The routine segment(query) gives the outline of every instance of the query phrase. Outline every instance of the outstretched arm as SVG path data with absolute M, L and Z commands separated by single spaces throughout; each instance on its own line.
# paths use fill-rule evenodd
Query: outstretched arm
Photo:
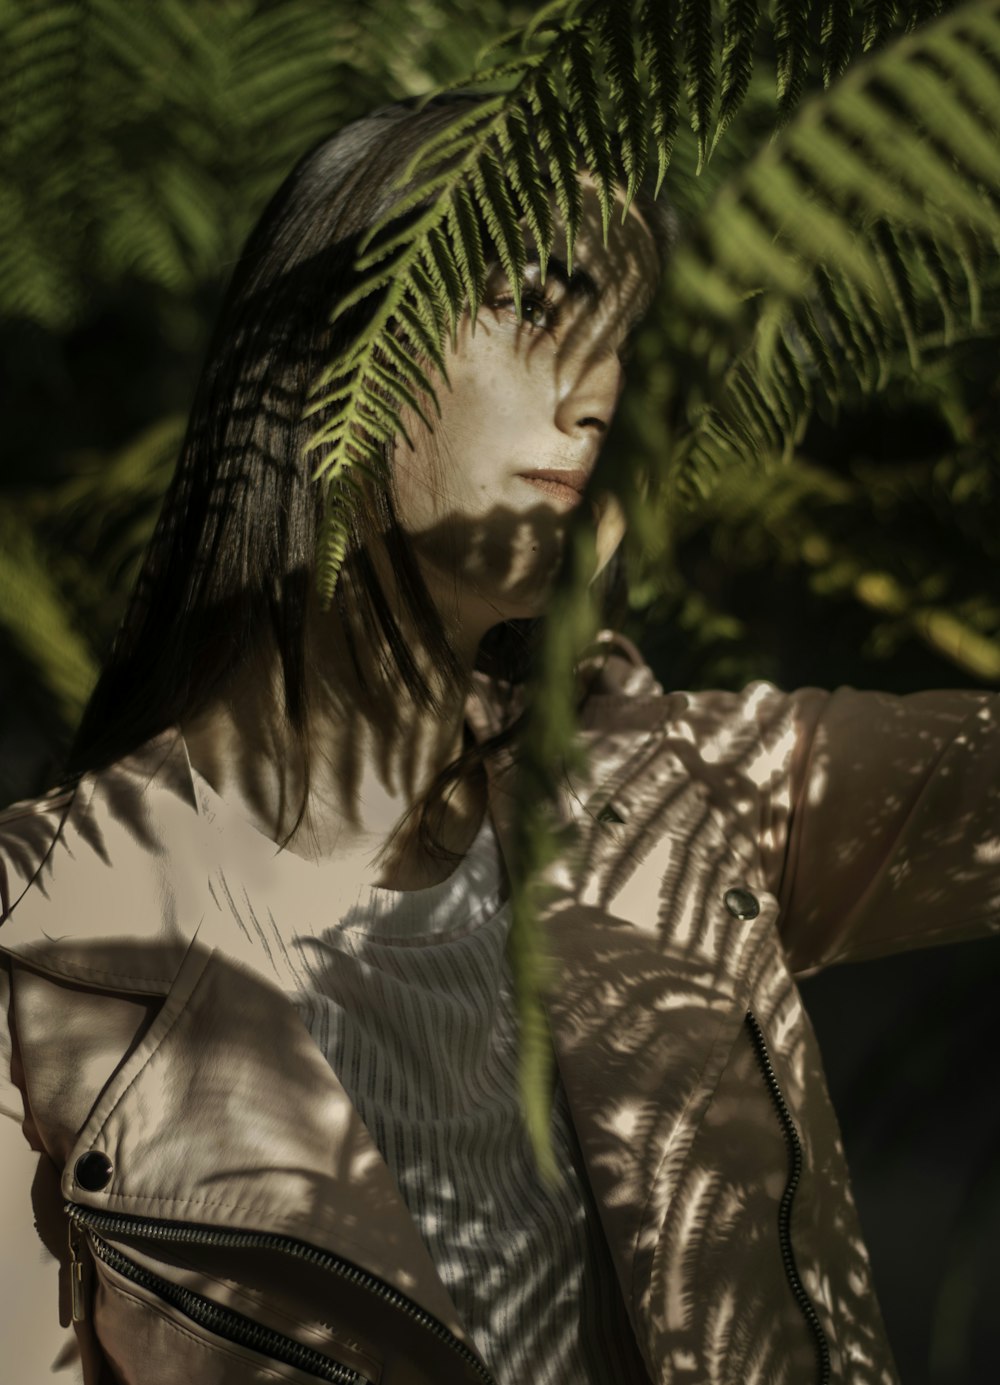
M 773 774 L 762 796 L 761 840 L 767 874 L 780 905 L 779 926 L 793 972 L 801 977 L 836 962 L 875 957 L 899 950 L 969 939 L 1000 931 L 1000 693 L 944 689 L 899 695 L 841 687 L 832 692 L 809 687 L 765 699 L 758 712 L 765 748 L 772 751 Z

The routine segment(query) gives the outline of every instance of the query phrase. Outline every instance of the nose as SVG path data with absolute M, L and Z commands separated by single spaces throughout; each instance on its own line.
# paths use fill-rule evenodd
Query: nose
M 624 374 L 618 356 L 611 350 L 600 351 L 592 345 L 589 358 L 564 363 L 557 376 L 557 398 L 555 421 L 559 430 L 573 436 L 586 429 L 593 430 L 602 438 L 609 427 L 617 406 L 624 382 Z

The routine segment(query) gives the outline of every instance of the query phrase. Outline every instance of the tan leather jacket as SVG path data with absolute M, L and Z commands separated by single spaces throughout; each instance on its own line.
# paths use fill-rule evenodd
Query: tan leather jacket
M 610 635 L 612 657 L 583 717 L 590 772 L 567 781 L 564 812 L 581 830 L 582 859 L 553 867 L 545 922 L 559 980 L 547 1004 L 558 1064 L 622 1292 L 651 1379 L 658 1385 L 892 1385 L 896 1380 L 819 1053 L 795 980 L 827 964 L 985 934 L 1000 928 L 1000 696 L 991 692 L 783 691 L 761 680 L 740 691 L 663 692 L 631 643 Z M 173 727 L 71 791 L 17 804 L 0 817 L 2 1118 L 3 1350 L 10 1380 L 173 1385 L 320 1380 L 401 1385 L 482 1385 L 494 1378 L 471 1342 L 378 1150 L 286 995 L 216 944 L 221 907 L 183 740 Z M 498 686 L 480 674 L 468 708 L 478 736 L 500 723 Z M 502 849 L 509 842 L 510 796 L 503 763 L 491 772 L 490 803 Z

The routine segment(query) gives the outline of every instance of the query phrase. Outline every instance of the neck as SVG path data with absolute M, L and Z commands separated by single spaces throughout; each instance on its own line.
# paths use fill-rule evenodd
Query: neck
M 417 630 L 396 612 L 408 648 L 439 699 L 437 710 L 419 707 L 397 677 L 386 677 L 372 648 L 356 637 L 355 650 L 366 687 L 361 686 L 336 609 L 321 613 L 313 590 L 307 617 L 306 671 L 311 705 L 310 791 L 302 821 L 288 841 L 287 849 L 313 862 L 357 871 L 359 878 L 388 888 L 417 889 L 448 877 L 456 862 L 431 856 L 420 846 L 415 808 L 440 770 L 463 749 L 467 701 L 479 638 L 473 630 L 458 646 L 463 677 L 445 687 Z M 192 764 L 224 800 L 273 841 L 285 840 L 297 818 L 305 783 L 303 766 L 283 714 L 278 657 L 273 651 L 242 667 L 226 694 L 182 726 Z M 435 838 L 450 850 L 463 853 L 473 841 L 487 808 L 486 778 L 481 769 L 470 779 L 467 775 L 450 796 L 442 817 L 430 819 Z

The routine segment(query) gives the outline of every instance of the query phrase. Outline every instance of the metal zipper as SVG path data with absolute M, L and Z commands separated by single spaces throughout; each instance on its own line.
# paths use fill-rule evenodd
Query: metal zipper
M 73 1321 L 83 1318 L 81 1225 L 91 1231 L 90 1240 L 98 1256 L 125 1276 L 163 1297 L 191 1318 L 228 1339 L 246 1345 L 342 1385 L 371 1385 L 366 1376 L 222 1306 L 150 1273 L 101 1240 L 95 1231 L 140 1236 L 176 1243 L 276 1249 L 330 1271 L 376 1295 L 425 1327 L 475 1371 L 484 1385 L 497 1384 L 473 1354 L 442 1322 L 383 1280 L 342 1259 L 302 1241 L 271 1233 L 230 1232 L 183 1223 L 146 1220 L 120 1214 L 101 1213 L 71 1202 L 63 1205 L 70 1220 L 71 1283 L 73 1287 Z
M 779 1208 L 779 1242 L 786 1276 L 799 1308 L 814 1338 L 818 1365 L 817 1385 L 829 1385 L 831 1368 L 829 1345 L 818 1316 L 798 1273 L 791 1240 L 790 1223 L 792 1203 L 801 1175 L 803 1160 L 801 1145 L 794 1123 L 777 1081 L 760 1025 L 752 1011 L 748 1009 L 745 1018 L 761 1069 L 789 1147 L 790 1165 L 789 1174 Z

